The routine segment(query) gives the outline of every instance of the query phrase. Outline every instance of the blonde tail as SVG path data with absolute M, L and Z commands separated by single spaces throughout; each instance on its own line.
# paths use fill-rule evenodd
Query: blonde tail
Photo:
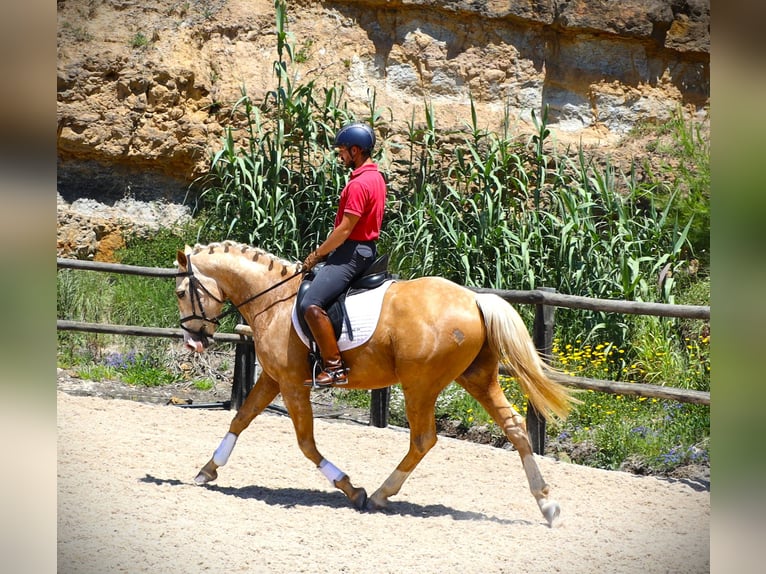
M 571 408 L 573 402 L 578 402 L 572 396 L 570 390 L 549 378 L 544 371 L 552 369 L 541 360 L 525 324 L 515 309 L 511 305 L 495 294 L 483 293 L 476 295 L 476 301 L 484 318 L 489 346 L 501 362 L 515 377 L 521 388 L 537 411 L 548 419 L 555 417 L 566 418 Z

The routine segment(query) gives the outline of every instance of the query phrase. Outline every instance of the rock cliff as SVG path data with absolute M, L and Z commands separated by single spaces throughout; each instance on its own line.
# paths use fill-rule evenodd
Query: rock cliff
M 379 105 L 394 110 L 394 129 L 401 129 L 412 113 L 421 118 L 425 98 L 432 102 L 440 125 L 463 124 L 468 118 L 469 97 L 473 97 L 488 128 L 498 124 L 505 105 L 521 120 L 548 103 L 557 131 L 605 140 L 625 132 L 638 120 L 662 120 L 680 104 L 704 110 L 709 98 L 709 0 L 453 0 L 304 1 L 289 2 L 289 29 L 299 62 L 293 65 L 300 79 L 343 85 L 353 107 L 363 110 L 373 89 Z M 275 84 L 272 69 L 276 53 L 274 6 L 272 0 L 112 0 L 58 0 L 58 148 L 63 188 L 86 181 L 121 196 L 127 189 L 110 190 L 107 182 L 133 178 L 134 193 L 165 194 L 205 169 L 210 149 L 218 144 L 227 111 L 244 86 L 256 99 Z
M 547 104 L 557 138 L 611 146 L 638 121 L 662 121 L 681 105 L 696 114 L 706 114 L 710 91 L 710 0 L 360 0 L 299 0 L 288 3 L 288 29 L 296 57 L 290 68 L 298 82 L 343 86 L 351 109 L 363 113 L 373 92 L 378 107 L 391 109 L 390 130 L 403 132 L 410 119 L 422 120 L 426 101 L 433 106 L 438 127 L 462 127 L 470 118 L 470 99 L 475 102 L 482 127 L 497 128 L 506 110 L 523 132 L 532 112 Z M 276 84 L 272 68 L 277 57 L 274 2 L 270 0 L 58 0 L 57 116 L 58 191 L 66 202 L 85 196 L 112 203 L 123 198 L 181 201 L 189 181 L 207 168 L 211 151 L 218 146 L 227 117 L 243 86 L 257 101 Z

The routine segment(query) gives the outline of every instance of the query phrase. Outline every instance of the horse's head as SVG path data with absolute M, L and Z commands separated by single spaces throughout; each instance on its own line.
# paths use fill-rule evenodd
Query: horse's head
M 209 344 L 209 339 L 217 328 L 219 315 L 224 303 L 223 293 L 214 279 L 206 276 L 191 264 L 191 249 L 187 247 L 186 252 L 178 251 L 176 263 L 178 268 L 178 275 L 176 283 L 176 294 L 181 318 L 180 322 L 183 333 L 185 345 L 196 352 L 201 353 Z

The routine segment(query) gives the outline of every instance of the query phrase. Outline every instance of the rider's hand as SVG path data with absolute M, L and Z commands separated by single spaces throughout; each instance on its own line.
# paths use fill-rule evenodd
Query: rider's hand
M 302 266 L 302 270 L 307 271 L 311 270 L 315 265 L 323 259 L 322 257 L 318 255 L 316 251 L 312 251 L 305 259 Z

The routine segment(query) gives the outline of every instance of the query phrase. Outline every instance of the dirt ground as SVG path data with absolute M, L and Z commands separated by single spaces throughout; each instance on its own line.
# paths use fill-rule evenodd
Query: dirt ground
M 219 480 L 200 488 L 192 480 L 226 433 L 233 412 L 219 409 L 187 409 L 163 404 L 71 394 L 60 387 L 58 393 L 58 572 L 70 574 L 119 572 L 186 573 L 196 572 L 315 573 L 475 573 L 700 573 L 709 571 L 710 491 L 695 482 L 600 470 L 538 457 L 540 468 L 562 508 L 562 519 L 549 529 L 530 494 L 518 455 L 505 449 L 442 437 L 384 512 L 357 512 L 299 451 L 289 418 L 267 410 L 243 433 L 227 465 L 219 470 Z M 321 417 L 315 421 L 316 440 L 325 456 L 371 494 L 395 467 L 407 449 L 408 433 L 394 428 L 382 429 Z

